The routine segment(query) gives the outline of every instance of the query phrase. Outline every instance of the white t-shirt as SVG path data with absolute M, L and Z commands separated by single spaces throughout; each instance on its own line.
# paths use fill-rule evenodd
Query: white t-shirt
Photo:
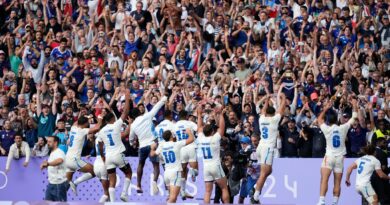
M 66 181 L 67 180 L 66 176 L 65 159 L 65 154 L 61 149 L 57 148 L 56 150 L 52 151 L 48 159 L 49 164 L 59 158 L 65 160 L 60 165 L 56 166 L 48 166 L 48 180 L 50 184 L 60 184 Z
M 365 186 L 368 184 L 370 184 L 370 179 L 372 175 L 372 173 L 376 170 L 380 170 L 381 168 L 381 164 L 378 159 L 377 160 L 374 156 L 368 155 L 362 156 L 364 157 L 359 158 L 354 162 L 357 166 L 356 185 L 357 186 Z
M 194 123 L 194 122 L 186 120 L 180 120 L 175 124 L 174 129 L 174 134 L 176 137 L 178 141 L 185 140 L 188 138 L 187 129 L 190 129 L 195 132 L 197 129 L 197 124 Z
M 220 144 L 221 136 L 218 132 L 214 134 L 214 135 L 210 137 L 206 137 L 203 132 L 199 133 L 198 134 L 198 147 L 200 151 L 203 155 L 204 168 L 207 168 L 207 165 L 219 165 L 221 164 L 220 155 Z
M 261 139 L 259 145 L 260 146 L 275 148 L 276 147 L 276 143 L 279 133 L 279 128 L 278 130 L 280 119 L 281 121 L 281 115 L 278 113 L 271 117 L 267 117 L 263 115 L 260 115 L 259 123 L 261 134 Z
M 158 140 L 158 142 L 166 141 L 163 138 L 163 133 L 168 130 L 172 132 L 173 135 L 174 131 L 174 123 L 173 123 L 169 120 L 165 120 L 161 122 L 157 125 L 155 129 L 155 136 Z
M 99 149 L 99 142 L 103 142 L 102 141 L 101 137 L 97 137 L 100 135 L 100 131 L 99 133 L 96 133 L 96 137 L 97 135 L 95 142 L 96 156 L 94 165 L 99 164 L 100 166 L 100 164 L 104 165 L 104 163 L 101 157 L 101 156 Z M 103 153 L 102 155 L 105 156 L 105 144 L 103 147 Z
M 113 56 L 113 54 L 111 53 L 109 54 L 108 55 L 108 66 L 111 67 L 111 63 L 114 61 L 117 61 L 119 66 L 119 70 L 122 71 L 123 71 L 123 59 L 119 56 Z
M 320 125 L 320 130 L 324 133 L 326 140 L 326 156 L 342 156 L 346 154 L 346 148 L 345 144 L 346 136 L 350 127 L 354 121 L 354 117 L 355 119 L 357 116 L 357 112 L 353 112 L 351 119 L 346 123 L 340 126 L 336 125 L 329 126 L 324 123 Z
M 175 142 L 169 141 L 170 142 L 165 142 L 159 145 L 156 151 L 156 154 L 161 155 L 165 162 L 165 170 L 174 171 L 182 171 L 182 167 L 180 157 L 180 149 L 186 145 L 186 141 L 179 141 Z
M 115 17 L 115 28 L 116 30 L 120 30 L 122 26 L 122 21 L 124 20 L 125 16 L 130 16 L 130 12 L 119 12 L 121 13 L 117 13 L 117 15 Z
M 154 105 L 151 111 L 144 114 L 144 115 L 137 117 L 131 125 L 130 130 L 130 132 L 129 141 L 132 142 L 136 135 L 138 138 L 139 144 L 139 148 L 141 148 L 152 145 L 153 144 L 155 137 L 155 128 L 153 122 L 153 118 L 164 105 L 167 100 L 168 99 L 165 95 L 156 105 Z
M 122 141 L 121 136 L 121 130 L 123 122 L 123 121 L 120 117 L 116 122 L 112 124 L 108 124 L 101 129 L 97 138 L 103 142 L 104 143 L 106 155 L 107 157 L 120 154 L 125 151 L 125 147 Z
M 81 156 L 82 151 L 84 143 L 85 143 L 86 135 L 88 134 L 89 130 L 89 128 L 80 128 L 76 126 L 72 126 L 70 131 L 69 134 L 69 143 L 68 150 L 66 154 L 67 158 L 73 158 L 75 157 L 80 158 Z

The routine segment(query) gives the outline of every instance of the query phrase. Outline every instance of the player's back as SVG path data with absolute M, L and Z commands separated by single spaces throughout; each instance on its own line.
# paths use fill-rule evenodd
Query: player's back
M 139 146 L 140 148 L 144 147 L 153 143 L 154 137 L 155 135 L 154 130 L 155 130 L 152 119 L 150 119 L 144 115 L 137 117 L 131 126 L 131 129 L 137 136 L 139 142 Z
M 155 136 L 158 140 L 158 142 L 166 141 L 162 138 L 164 132 L 169 130 L 170 131 L 173 133 L 174 131 L 174 123 L 169 120 L 164 120 L 158 124 L 155 128 Z
M 180 157 L 180 152 L 181 148 L 185 146 L 187 142 L 183 141 L 179 141 L 175 142 L 170 141 L 168 142 L 164 142 L 160 144 L 157 150 L 158 155 L 159 153 L 163 157 L 165 164 L 165 170 L 174 171 L 182 171 L 182 167 Z
M 334 124 L 331 126 L 325 125 L 327 124 L 322 124 L 320 127 L 325 136 L 326 140 L 326 156 L 342 156 L 346 154 L 346 149 L 345 142 L 348 129 L 347 127 L 342 125 L 340 126 Z
M 259 145 L 259 146 L 266 147 L 272 147 L 272 148 L 276 147 L 277 138 L 279 134 L 279 128 L 278 130 L 279 124 L 280 119 L 281 121 L 281 115 L 278 113 L 271 117 L 269 117 L 262 115 L 260 116 L 259 123 L 261 134 L 261 139 Z
M 179 120 L 174 126 L 174 133 L 178 141 L 184 140 L 188 139 L 188 135 L 186 130 L 189 129 L 193 131 L 194 133 L 197 129 L 197 125 L 194 122 L 186 120 Z
M 107 157 L 108 156 L 119 154 L 125 151 L 125 147 L 122 141 L 121 136 L 121 127 L 123 123 L 122 119 L 118 119 L 115 123 L 111 124 L 108 124 L 101 129 L 98 136 L 102 141 L 104 144 Z
M 68 150 L 66 154 L 67 159 L 69 157 L 75 158 L 74 157 L 80 158 L 81 156 L 83 146 L 85 142 L 86 136 L 88 134 L 89 130 L 89 128 L 80 128 L 76 126 L 72 126 L 70 131 L 69 134 L 69 143 Z
M 220 144 L 221 136 L 218 132 L 213 135 L 214 136 L 208 137 L 207 137 L 202 133 L 198 133 L 198 147 L 201 151 L 203 155 L 203 159 L 204 165 L 211 164 L 219 164 L 221 163 L 220 158 Z
M 365 155 L 365 156 L 358 158 L 355 162 L 357 166 L 356 185 L 357 186 L 365 186 L 370 183 L 370 180 L 372 175 L 375 170 L 381 169 L 381 165 L 378 159 L 371 155 Z

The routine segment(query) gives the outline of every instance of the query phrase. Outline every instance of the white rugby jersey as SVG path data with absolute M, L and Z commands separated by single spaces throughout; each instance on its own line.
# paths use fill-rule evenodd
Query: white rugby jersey
M 163 133 L 168 130 L 172 132 L 173 136 L 174 134 L 174 123 L 172 121 L 168 120 L 164 120 L 161 122 L 155 128 L 155 136 L 158 141 L 159 142 L 166 141 L 163 138 Z
M 90 128 L 80 128 L 76 126 L 72 126 L 70 131 L 69 134 L 69 141 L 68 150 L 66 154 L 66 157 L 69 158 L 80 158 L 81 156 L 82 151 L 86 138 L 87 133 L 88 135 L 89 129 Z
M 279 134 L 279 123 L 281 119 L 281 115 L 278 113 L 271 117 L 267 117 L 263 115 L 260 115 L 259 123 L 259 127 L 261 132 L 261 139 L 258 146 L 262 146 L 275 148 L 276 146 L 277 139 Z
M 182 167 L 180 157 L 180 149 L 186 145 L 186 141 L 180 141 L 174 142 L 170 141 L 168 142 L 160 143 L 156 151 L 156 154 L 161 155 L 164 160 L 165 164 L 165 170 L 174 171 L 182 171 Z
M 221 136 L 218 132 L 214 134 L 214 135 L 210 137 L 206 137 L 203 132 L 199 133 L 198 134 L 198 148 L 203 155 L 203 159 L 205 170 L 207 167 L 207 165 L 219 165 L 221 164 L 220 155 L 220 146 Z
M 370 184 L 370 179 L 372 175 L 372 173 L 376 170 L 380 170 L 381 168 L 381 164 L 378 159 L 371 155 L 365 155 L 365 156 L 358 158 L 355 162 L 355 163 L 357 166 L 356 185 L 357 186 L 365 186 L 369 184 Z
M 110 157 L 110 156 L 119 154 L 125 151 L 125 147 L 122 141 L 121 136 L 121 130 L 123 122 L 124 121 L 120 118 L 112 124 L 108 124 L 101 129 L 98 136 L 97 135 L 97 140 L 101 140 L 104 144 L 105 149 L 106 157 Z
M 324 133 L 326 140 L 326 156 L 342 156 L 346 154 L 346 148 L 345 144 L 346 136 L 348 132 L 349 129 L 353 123 L 355 118 L 357 117 L 357 113 L 355 112 L 354 111 L 350 120 L 344 124 L 339 126 L 334 124 L 331 126 L 329 126 L 324 123 L 320 125 L 320 130 Z
M 197 128 L 197 124 L 194 123 L 194 122 L 186 120 L 179 120 L 174 126 L 174 134 L 176 137 L 178 142 L 179 141 L 183 140 L 185 141 L 189 137 L 186 130 L 189 129 L 193 131 L 194 132 L 196 132 Z

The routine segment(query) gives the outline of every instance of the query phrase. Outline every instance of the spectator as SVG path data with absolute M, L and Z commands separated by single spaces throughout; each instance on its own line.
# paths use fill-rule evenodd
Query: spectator
M 11 128 L 11 123 L 9 120 L 5 120 L 4 123 L 3 130 L 1 131 L 0 132 L 1 139 L 0 144 L 1 155 L 4 156 L 8 155 L 11 147 L 15 140 L 15 136 L 16 134 L 14 130 L 12 129 Z
M 18 160 L 23 157 L 25 157 L 25 160 L 23 164 L 24 167 L 27 167 L 30 159 L 30 149 L 28 143 L 24 142 L 21 134 L 15 134 L 15 143 L 13 144 L 12 145 L 9 150 L 6 165 L 6 172 L 9 172 L 10 170 L 11 161 L 14 160 L 12 159 Z
M 39 137 L 38 140 L 37 144 L 36 142 L 32 150 L 32 156 L 37 157 L 44 157 L 48 156 L 49 150 L 49 149 L 46 143 L 46 139 L 43 137 Z

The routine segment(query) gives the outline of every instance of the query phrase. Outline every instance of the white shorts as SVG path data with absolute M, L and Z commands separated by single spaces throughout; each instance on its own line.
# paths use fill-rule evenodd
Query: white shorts
M 225 177 L 225 174 L 221 165 L 222 164 L 204 164 L 203 172 L 204 176 L 204 181 L 207 182 L 211 182 L 222 178 Z
M 365 186 L 356 186 L 356 191 L 361 195 L 371 204 L 373 201 L 373 196 L 376 195 L 375 191 L 372 186 L 373 185 L 369 184 Z
M 126 159 L 124 154 L 122 153 L 118 154 L 116 154 L 107 156 L 106 158 L 105 165 L 107 169 L 107 170 L 112 169 L 118 168 L 122 168 L 128 164 L 127 159 Z
M 88 163 L 84 161 L 80 158 L 74 157 L 67 157 L 65 161 L 67 172 L 73 172 L 77 171 L 87 165 Z
M 108 179 L 107 174 L 107 170 L 105 165 L 101 158 L 99 156 L 99 160 L 97 157 L 94 163 L 94 172 L 97 178 L 101 180 L 106 180 Z
M 258 146 L 256 151 L 258 158 L 260 164 L 264 164 L 272 166 L 273 162 L 274 154 L 274 148 L 262 146 Z
M 181 153 L 181 163 L 196 162 L 197 162 L 197 158 L 196 147 L 194 144 L 190 144 L 181 148 L 180 155 Z
M 344 161 L 344 156 L 325 156 L 322 162 L 321 168 L 327 168 L 335 172 L 336 173 L 343 173 Z
M 174 171 L 166 170 L 164 173 L 164 182 L 166 186 L 173 186 L 180 187 L 181 185 L 181 176 L 182 172 L 180 171 Z

